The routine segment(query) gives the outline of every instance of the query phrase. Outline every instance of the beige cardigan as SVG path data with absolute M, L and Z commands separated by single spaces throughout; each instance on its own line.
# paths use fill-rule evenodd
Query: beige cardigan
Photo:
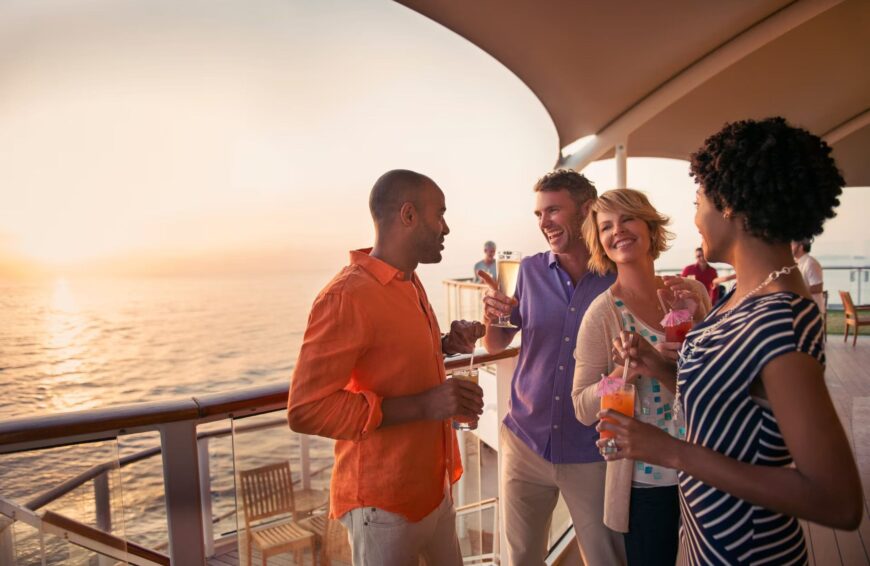
M 593 301 L 584 315 L 577 339 L 574 355 L 576 361 L 572 392 L 572 398 L 577 419 L 588 426 L 597 422 L 597 414 L 600 409 L 600 400 L 594 391 L 602 373 L 609 374 L 615 369 L 611 354 L 612 343 L 623 329 L 620 315 L 615 306 L 612 291 L 608 289 Z M 623 459 L 607 462 L 605 486 L 604 524 L 616 532 L 628 532 L 630 495 L 634 460 Z M 700 282 L 692 281 L 698 287 L 697 294 L 703 299 L 699 309 L 704 315 L 711 310 L 710 300 L 705 287 Z

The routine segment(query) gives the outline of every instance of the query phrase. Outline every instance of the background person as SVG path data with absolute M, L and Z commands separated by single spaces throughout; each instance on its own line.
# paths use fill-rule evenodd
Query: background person
M 793 256 L 797 263 L 798 268 L 813 298 L 816 302 L 823 315 L 826 309 L 823 292 L 823 271 L 821 266 L 817 260 L 809 254 L 813 240 L 806 239 L 801 241 L 795 241 L 791 243 L 791 248 Z
M 519 329 L 523 329 L 522 346 L 512 380 L 510 409 L 500 429 L 501 497 L 510 566 L 543 566 L 553 510 L 561 493 L 569 509 L 584 562 L 591 565 L 617 565 L 625 563 L 623 537 L 602 524 L 605 465 L 595 444 L 599 433 L 575 419 L 571 398 L 575 342 L 580 323 L 590 302 L 614 282 L 613 275 L 597 275 L 586 268 L 589 256 L 580 228 L 597 191 L 583 175 L 569 169 L 546 174 L 535 184 L 535 211 L 540 229 L 549 246 L 549 251 L 522 258 L 515 296 L 510 298 L 497 291 L 496 283 L 483 271 L 480 276 L 491 286 L 484 298 L 484 313 L 487 330 L 484 345 L 491 354 L 505 349 Z M 510 329 L 491 326 L 504 313 L 519 328 Z
M 664 279 L 655 275 L 654 261 L 668 248 L 668 240 L 674 236 L 666 229 L 669 219 L 654 208 L 643 193 L 630 189 L 618 189 L 605 192 L 595 201 L 583 226 L 585 240 L 590 253 L 589 267 L 597 273 L 617 272 L 616 282 L 594 300 L 584 316 L 577 340 L 572 396 L 576 417 L 587 426 L 596 424 L 601 400 L 596 391 L 602 374 L 622 375 L 622 368 L 614 365 L 611 355 L 612 342 L 623 329 L 638 333 L 654 347 L 665 342 L 665 332 L 660 322 L 666 315 L 658 294 L 691 296 L 699 307 L 694 314 L 700 320 L 711 309 L 707 288 L 699 281 L 672 277 Z M 680 512 L 678 499 L 676 470 L 643 461 L 624 460 L 607 462 L 604 523 L 613 530 L 624 533 L 628 565 L 673 566 L 677 557 Z M 632 372 L 627 381 L 636 387 L 635 418 L 656 426 L 675 438 L 683 435 L 683 421 L 673 415 L 674 381 L 663 383 L 652 377 Z
M 496 263 L 495 259 L 496 249 L 496 244 L 492 241 L 487 241 L 484 245 L 484 258 L 476 263 L 473 270 L 475 283 L 480 283 L 483 281 L 477 273 L 482 270 L 489 274 L 493 279 L 497 279 Z
M 715 292 L 716 288 L 714 282 L 718 276 L 718 271 L 707 263 L 702 247 L 698 247 L 695 251 L 696 262 L 687 266 L 682 270 L 681 275 L 683 277 L 691 276 L 704 285 L 712 301 L 716 301 Z
M 862 489 L 852 452 L 825 385 L 822 318 L 795 265 L 788 242 L 820 235 L 825 220 L 832 217 L 844 184 L 825 141 L 776 117 L 761 121 L 749 120 L 728 124 L 691 157 L 691 172 L 698 185 L 696 219 L 707 259 L 733 264 L 739 283 L 707 317 L 690 332 L 679 357 L 675 406 L 684 408 L 688 440 L 679 441 L 655 427 L 607 410 L 601 414 L 616 422 L 602 422 L 599 427 L 615 432 L 618 452 L 606 458 L 643 460 L 679 470 L 682 519 L 681 554 L 689 564 L 807 563 L 807 551 L 799 518 L 840 529 L 856 529 L 862 519 Z M 672 380 L 676 367 L 633 333 L 623 333 L 614 345 L 618 362 L 627 354 L 638 372 Z
M 287 418 L 292 431 L 337 439 L 330 495 L 330 516 L 341 520 L 350 533 L 354 566 L 416 566 L 421 555 L 431 565 L 461 566 L 462 559 L 455 527 L 455 514 L 449 488 L 463 472 L 451 417 L 477 418 L 482 412 L 482 390 L 472 382 L 446 378 L 442 355 L 451 352 L 470 352 L 483 331 L 481 323 L 452 323 L 451 332 L 442 338 L 435 316 L 415 270 L 419 263 L 439 263 L 448 226 L 444 218 L 446 209 L 444 195 L 432 179 L 411 171 L 394 169 L 379 178 L 370 193 L 370 208 L 375 226 L 375 248 L 351 252 L 350 263 L 321 292 L 313 305 L 290 387 Z

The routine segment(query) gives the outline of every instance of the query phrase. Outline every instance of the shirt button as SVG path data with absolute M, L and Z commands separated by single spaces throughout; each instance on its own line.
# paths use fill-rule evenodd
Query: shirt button
M 576 312 L 576 308 L 574 307 L 570 307 L 570 312 Z
M 555 396 L 555 400 L 558 401 L 560 400 L 560 396 L 556 395 L 558 396 Z
M 570 340 L 570 339 L 567 335 L 565 338 L 564 336 L 564 341 L 567 342 L 571 341 Z
M 564 369 L 564 365 L 560 365 L 559 368 L 559 370 L 564 371 L 565 367 Z
M 560 427 L 558 426 L 560 425 L 557 424 L 553 425 L 554 430 L 555 429 L 557 429 Z

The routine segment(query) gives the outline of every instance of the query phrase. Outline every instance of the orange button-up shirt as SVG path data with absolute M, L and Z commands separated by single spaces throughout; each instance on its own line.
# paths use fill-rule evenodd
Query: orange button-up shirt
M 287 415 L 295 430 L 337 439 L 331 487 L 331 516 L 336 518 L 357 507 L 373 506 L 419 521 L 438 507 L 445 493 L 445 478 L 455 483 L 462 473 L 456 437 L 449 421 L 418 421 L 379 428 L 382 420 L 381 399 L 419 394 L 446 381 L 438 323 L 416 273 L 409 281 L 401 271 L 369 255 L 370 250 L 351 251 L 349 264 L 320 293 L 312 308 L 299 357 L 292 377 Z

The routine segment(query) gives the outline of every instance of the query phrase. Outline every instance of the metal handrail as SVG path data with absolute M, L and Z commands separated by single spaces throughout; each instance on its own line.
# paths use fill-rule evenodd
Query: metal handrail
M 208 456 L 200 440 L 229 434 L 232 429 L 225 428 L 198 433 L 196 429 L 200 425 L 228 418 L 239 418 L 286 410 L 289 384 L 281 383 L 228 392 L 157 402 L 153 402 L 36 417 L 21 418 L 0 423 L 0 454 L 42 449 L 98 441 L 114 441 L 119 435 L 151 431 L 160 432 L 160 447 L 150 448 L 115 461 L 98 464 L 28 502 L 28 506 L 39 508 L 88 481 L 104 479 L 110 470 L 162 453 L 168 527 L 170 532 L 169 555 L 174 563 L 200 562 L 213 548 L 211 505 L 204 507 L 209 492 Z M 110 511 L 108 497 L 99 495 L 108 487 L 95 485 L 98 529 L 108 530 Z M 516 357 L 519 349 L 511 348 L 493 355 L 477 350 L 473 361 L 477 366 Z M 444 363 L 447 372 L 469 365 L 469 355 L 451 357 Z M 273 419 L 267 422 L 244 426 L 249 430 L 283 424 L 285 419 Z M 305 468 L 302 479 L 303 484 L 309 480 L 310 472 Z M 182 506 L 171 504 L 180 498 L 188 503 Z M 193 514 L 200 520 L 191 520 L 191 509 L 201 509 Z M 187 544 L 197 540 L 203 541 L 203 546 Z M 303 460 L 307 450 L 303 441 Z
M 32 510 L 37 510 L 61 497 L 102 474 L 116 468 L 123 468 L 129 465 L 152 457 L 162 453 L 162 448 L 158 446 L 142 450 L 119 459 L 99 463 L 68 479 L 25 503 L 24 506 Z M 249 432 L 278 426 L 285 423 L 285 419 L 274 419 L 260 423 L 248 424 L 237 427 L 238 432 Z M 196 434 L 198 440 L 221 437 L 226 436 L 233 432 L 232 427 L 221 427 L 223 428 Z
M 87 442 L 111 440 L 118 435 L 156 430 L 159 425 L 188 421 L 193 421 L 202 424 L 228 418 L 238 418 L 272 412 L 286 407 L 289 387 L 287 382 L 167 401 L 150 402 L 35 417 L 26 417 L 0 422 L 0 453 L 11 453 L 40 448 L 49 448 Z M 497 354 L 489 354 L 482 350 L 475 352 L 474 364 L 483 364 L 516 356 L 519 348 L 509 348 Z M 469 354 L 447 358 L 445 368 L 449 371 L 468 364 Z

